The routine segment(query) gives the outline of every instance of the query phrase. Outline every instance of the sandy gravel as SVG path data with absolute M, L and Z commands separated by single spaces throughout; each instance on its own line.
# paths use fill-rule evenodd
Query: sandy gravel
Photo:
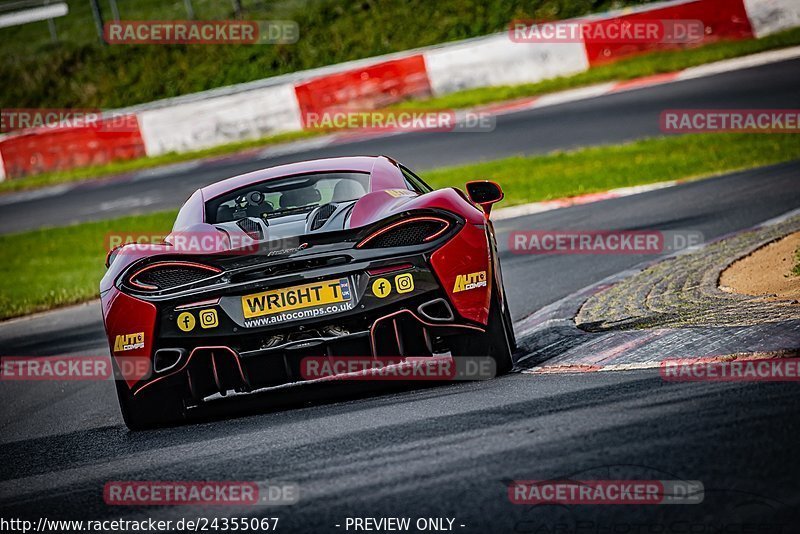
M 720 281 L 720 289 L 724 291 L 757 296 L 763 296 L 770 300 L 780 300 L 793 299 L 797 305 L 800 294 L 800 276 L 791 275 L 791 271 L 795 263 L 795 252 L 800 246 L 800 232 L 795 232 L 777 241 L 763 247 L 746 257 L 734 263 L 721 274 Z

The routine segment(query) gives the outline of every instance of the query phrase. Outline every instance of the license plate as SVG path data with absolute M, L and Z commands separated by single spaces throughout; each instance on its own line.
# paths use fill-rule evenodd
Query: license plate
M 243 296 L 241 299 L 244 318 L 248 319 L 288 311 L 314 307 L 327 304 L 350 301 L 352 297 L 348 278 L 337 279 L 269 291 Z

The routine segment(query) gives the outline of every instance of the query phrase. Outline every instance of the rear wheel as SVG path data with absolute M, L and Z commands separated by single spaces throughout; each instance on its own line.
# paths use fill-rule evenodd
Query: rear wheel
M 508 300 L 504 288 L 503 289 L 503 301 L 505 306 L 503 314 L 504 318 L 504 323 L 507 330 L 507 333 L 512 354 L 517 350 L 517 345 L 513 328 L 513 322 L 511 317 L 510 310 L 508 304 Z
M 496 375 L 498 376 L 508 373 L 513 367 L 512 353 L 515 344 L 509 314 L 501 311 L 499 300 L 493 292 L 491 302 L 488 323 L 485 333 L 462 335 L 455 338 L 452 343 L 451 352 L 454 356 L 489 356 L 494 360 L 496 367 Z
M 143 430 L 160 426 L 174 425 L 183 421 L 184 417 L 183 402 L 175 392 L 154 385 L 155 391 L 146 391 L 140 396 L 135 397 L 123 379 L 118 375 L 115 380 L 115 384 L 121 413 L 126 426 L 131 430 Z

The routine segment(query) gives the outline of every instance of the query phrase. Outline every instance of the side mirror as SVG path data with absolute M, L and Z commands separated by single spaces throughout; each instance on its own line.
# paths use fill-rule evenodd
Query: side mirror
M 124 247 L 124 243 L 111 248 L 108 252 L 106 256 L 105 265 L 106 268 L 110 268 L 111 263 L 113 262 L 116 257 L 118 253 L 120 248 Z
M 504 194 L 499 185 L 494 182 L 485 180 L 468 182 L 466 185 L 467 192 L 469 197 L 472 202 L 479 205 L 483 209 L 487 216 L 489 215 L 493 204 L 499 202 L 504 198 Z

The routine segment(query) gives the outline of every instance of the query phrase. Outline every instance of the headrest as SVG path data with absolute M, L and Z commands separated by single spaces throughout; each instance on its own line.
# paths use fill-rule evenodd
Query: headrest
M 357 180 L 347 179 L 341 179 L 335 185 L 331 201 L 334 202 L 340 202 L 358 199 L 365 195 L 365 191 L 362 185 Z
M 283 193 L 280 198 L 280 208 L 284 209 L 303 206 L 318 203 L 321 199 L 321 193 L 315 188 L 310 187 L 305 188 L 289 190 Z

